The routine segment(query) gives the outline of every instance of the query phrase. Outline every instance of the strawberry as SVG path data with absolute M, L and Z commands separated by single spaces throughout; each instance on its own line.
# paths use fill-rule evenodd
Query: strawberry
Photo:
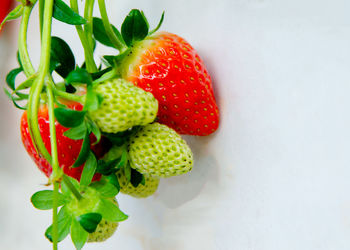
M 116 173 L 117 175 L 120 186 L 120 191 L 125 194 L 132 196 L 136 198 L 145 198 L 154 194 L 158 187 L 159 183 L 159 178 L 155 178 L 150 176 L 144 175 L 145 180 L 144 184 L 140 183 L 137 187 L 135 187 L 129 182 L 128 182 L 126 177 L 124 173 L 124 171 L 120 170 Z
M 130 166 L 140 172 L 140 173 L 154 177 L 169 177 L 179 175 L 186 173 L 192 169 L 193 161 L 193 155 L 188 145 L 174 130 L 164 125 L 157 123 L 153 123 L 144 127 L 130 138 L 129 149 Z
M 98 225 L 95 232 L 91 233 L 89 233 L 87 242 L 102 242 L 106 240 L 112 236 L 115 232 L 117 228 L 119 223 L 117 222 L 112 222 L 102 219 L 100 223 Z
M 166 125 L 174 129 L 179 133 L 184 134 L 204 136 L 213 133 L 218 128 L 219 122 L 219 114 L 213 91 L 211 78 L 202 60 L 192 46 L 182 38 L 174 34 L 165 32 L 159 32 L 148 36 L 143 41 L 135 41 L 130 48 L 130 52 L 121 60 L 120 69 L 121 76 L 144 90 L 152 93 L 159 103 L 158 122 Z
M 75 168 L 72 167 L 78 156 L 82 145 L 82 140 L 73 140 L 63 135 L 64 132 L 68 130 L 56 121 L 56 128 L 58 159 L 59 165 L 67 175 L 79 180 L 83 169 L 83 165 Z M 25 111 L 22 116 L 21 121 L 21 133 L 22 141 L 26 150 L 42 172 L 48 177 L 52 174 L 52 167 L 45 158 L 39 156 L 34 147 L 29 132 L 27 117 L 27 112 Z M 49 120 L 48 109 L 46 105 L 42 105 L 38 113 L 39 128 L 45 147 L 51 155 L 50 131 L 49 126 Z M 105 139 L 101 139 L 100 143 L 90 147 L 98 157 L 102 157 L 108 148 L 108 143 Z M 76 110 L 82 110 L 82 105 L 77 103 L 70 105 L 70 108 Z M 100 179 L 100 174 L 96 174 L 93 179 L 95 181 Z M 90 135 L 91 143 L 95 142 L 96 138 L 92 135 Z
M 12 4 L 12 0 L 3 0 L 1 1 L 0 14 L 0 23 L 2 22 L 9 12 L 10 8 Z
M 101 130 L 101 131 L 109 133 L 115 133 L 123 131 L 137 125 L 145 125 L 152 122 L 156 117 L 158 109 L 158 103 L 151 93 L 146 92 L 141 89 L 134 86 L 125 80 L 121 79 L 114 79 L 103 82 L 95 87 L 95 92 L 102 96 L 103 100 L 99 109 L 90 112 L 90 116 L 97 124 Z

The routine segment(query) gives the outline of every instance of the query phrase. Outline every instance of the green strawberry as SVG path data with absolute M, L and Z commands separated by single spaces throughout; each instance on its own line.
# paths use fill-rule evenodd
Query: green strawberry
M 154 123 L 145 126 L 130 138 L 129 151 L 130 165 L 139 172 L 154 177 L 169 177 L 183 174 L 188 172 L 192 169 L 193 161 L 193 155 L 187 143 L 172 129 L 164 125 L 158 123 Z
M 125 80 L 119 79 L 112 79 L 101 83 L 94 88 L 95 92 L 102 96 L 103 100 L 99 109 L 90 112 L 90 116 L 97 124 L 101 131 L 109 133 L 115 133 L 124 131 L 134 126 L 141 125 L 145 125 L 153 122 L 156 117 L 158 110 L 158 103 L 151 93 L 146 92 Z
M 144 175 L 145 180 L 145 184 L 140 183 L 137 187 L 134 187 L 127 179 L 125 175 L 123 170 L 120 170 L 116 173 L 118 178 L 121 189 L 119 190 L 123 193 L 132 196 L 136 198 L 145 198 L 154 194 L 158 187 L 159 183 L 159 178 L 155 178 L 150 176 Z
M 98 225 L 95 232 L 94 233 L 90 233 L 88 237 L 88 242 L 101 242 L 106 240 L 112 236 L 116 230 L 118 226 L 118 222 L 110 222 L 103 219 L 102 219 L 100 223 Z

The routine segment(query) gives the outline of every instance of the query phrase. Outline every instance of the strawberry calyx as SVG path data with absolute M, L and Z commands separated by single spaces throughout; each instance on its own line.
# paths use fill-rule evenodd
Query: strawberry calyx
M 117 223 L 125 220 L 129 217 L 121 211 L 118 204 L 114 199 L 115 195 L 119 192 L 118 188 L 108 182 L 104 179 L 82 190 L 78 182 L 74 178 L 69 178 L 72 185 L 81 192 L 83 191 L 83 195 L 79 200 L 72 194 L 71 190 L 66 184 L 66 182 L 62 182 L 61 187 L 61 191 L 58 195 L 58 199 L 57 204 L 60 209 L 58 216 L 58 233 L 59 231 L 58 240 L 60 242 L 70 233 L 74 244 L 79 250 L 87 242 L 90 234 L 95 232 L 101 222 Z M 54 195 L 52 190 L 44 190 L 36 192 L 31 198 L 31 201 L 34 207 L 41 210 L 49 210 L 53 208 L 53 203 Z M 52 225 L 46 229 L 45 236 L 52 242 Z

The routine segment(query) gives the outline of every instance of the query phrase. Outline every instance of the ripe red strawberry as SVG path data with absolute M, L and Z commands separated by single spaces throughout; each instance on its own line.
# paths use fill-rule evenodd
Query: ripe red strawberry
M 174 34 L 165 32 L 158 32 L 139 42 L 135 42 L 129 55 L 122 61 L 121 70 L 122 77 L 132 82 L 137 86 L 147 91 L 152 93 L 159 103 L 158 122 L 165 124 L 182 134 L 198 135 L 203 136 L 211 134 L 218 128 L 219 120 L 219 114 L 212 87 L 211 78 L 203 62 L 191 45 L 182 38 Z
M 0 24 L 7 15 L 8 14 L 13 1 L 11 0 L 3 0 L 1 1 L 0 12 Z
M 79 182 L 83 168 L 83 165 L 75 168 L 72 167 L 79 154 L 82 144 L 82 140 L 73 140 L 63 135 L 64 132 L 68 130 L 56 121 L 56 126 L 57 146 L 59 166 L 63 169 L 64 173 L 78 180 Z M 24 112 L 21 119 L 21 135 L 24 146 L 28 153 L 37 165 L 40 170 L 48 177 L 52 174 L 52 168 L 49 164 L 46 159 L 39 156 L 34 147 L 29 133 L 27 117 L 27 112 Z M 49 120 L 48 109 L 46 105 L 42 105 L 38 113 L 38 117 L 40 133 L 46 148 L 51 155 L 50 131 L 49 126 Z M 91 148 L 98 158 L 103 156 L 109 148 L 106 142 L 102 137 L 100 143 L 91 146 Z M 68 107 L 75 110 L 82 110 L 82 104 L 73 104 Z M 93 181 L 99 180 L 101 176 L 100 174 L 95 174 Z M 90 136 L 91 143 L 95 142 L 96 140 L 95 136 L 91 135 Z

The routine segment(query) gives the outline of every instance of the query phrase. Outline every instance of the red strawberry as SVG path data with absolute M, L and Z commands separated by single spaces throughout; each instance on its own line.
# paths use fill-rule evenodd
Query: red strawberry
M 1 1 L 0 12 L 0 23 L 2 22 L 5 17 L 6 17 L 9 12 L 10 8 L 12 4 L 12 0 L 3 0 Z
M 83 165 L 75 168 L 72 167 L 79 154 L 82 144 L 82 140 L 73 140 L 63 135 L 64 132 L 68 130 L 56 121 L 56 130 L 59 166 L 63 169 L 64 173 L 78 180 L 79 182 L 83 168 Z M 24 146 L 28 153 L 37 165 L 40 170 L 48 177 L 52 174 L 52 168 L 46 160 L 38 155 L 33 145 L 29 132 L 27 118 L 27 112 L 24 112 L 21 119 L 21 135 Z M 48 109 L 46 105 L 42 105 L 38 113 L 39 129 L 45 146 L 49 153 L 51 153 L 49 121 Z M 91 148 L 98 158 L 102 157 L 108 150 L 108 143 L 102 138 L 100 142 L 96 145 L 91 146 Z M 82 110 L 82 104 L 73 104 L 68 107 L 75 110 Z M 99 174 L 95 174 L 93 181 L 99 180 L 101 176 Z M 90 134 L 90 139 L 92 143 L 96 141 L 96 137 Z
M 163 32 L 158 32 L 142 41 L 134 43 L 131 53 L 122 61 L 121 68 L 122 77 L 132 82 L 137 86 L 147 91 L 152 93 L 159 103 L 158 122 L 165 124 L 182 134 L 198 135 L 203 136 L 211 134 L 218 128 L 219 120 L 219 114 L 212 87 L 211 79 L 203 62 L 191 45 L 182 38 L 174 34 Z

